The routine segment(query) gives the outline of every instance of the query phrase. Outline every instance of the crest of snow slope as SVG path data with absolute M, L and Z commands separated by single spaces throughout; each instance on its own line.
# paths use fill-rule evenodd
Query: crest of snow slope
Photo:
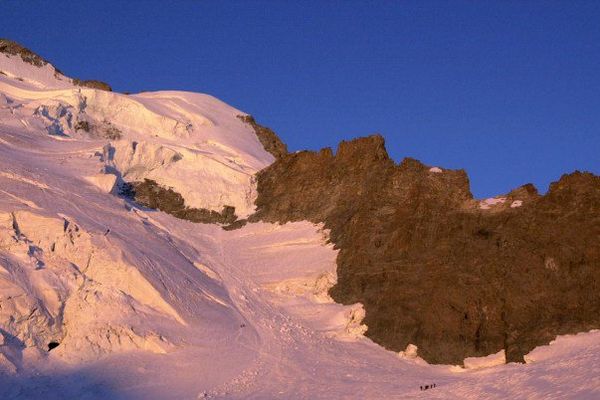
M 335 250 L 325 242 L 327 232 L 309 223 L 278 225 L 259 223 L 229 233 L 214 225 L 192 224 L 155 211 L 139 209 L 109 192 L 112 180 L 103 173 L 107 168 L 127 178 L 146 170 L 168 175 L 174 165 L 151 161 L 168 160 L 170 149 L 186 157 L 188 145 L 214 170 L 203 184 L 241 193 L 220 193 L 238 200 L 252 192 L 252 180 L 234 184 L 246 166 L 250 172 L 270 160 L 255 139 L 235 117 L 236 111 L 207 96 L 169 92 L 150 93 L 131 97 L 72 88 L 44 91 L 0 75 L 0 158 L 0 398 L 175 399 L 218 398 L 249 399 L 292 398 L 296 399 L 335 398 L 372 399 L 437 398 L 597 398 L 600 394 L 600 338 L 599 331 L 563 338 L 530 354 L 528 365 L 502 365 L 475 371 L 428 365 L 417 359 L 401 358 L 362 337 L 361 305 L 346 307 L 333 303 L 325 293 L 335 279 Z M 117 141 L 75 131 L 73 122 L 82 117 L 101 126 L 105 117 L 122 131 L 124 139 Z M 194 193 L 209 204 L 201 181 Z M 191 120 L 204 128 L 188 132 L 185 121 Z M 238 155 L 238 163 L 211 164 Z M 159 150 L 137 152 L 142 142 Z M 437 388 L 423 392 L 418 387 L 436 382 Z M 60 342 L 59 347 L 47 353 L 48 342 Z M 135 155 L 119 159 L 129 147 Z M 189 167 L 192 175 L 205 164 Z M 154 137 L 143 130 L 158 129 Z
M 107 171 L 125 181 L 138 181 L 148 178 L 181 194 L 189 207 L 202 208 L 219 211 L 226 205 L 235 206 L 237 217 L 244 217 L 253 212 L 255 195 L 253 177 L 255 173 L 273 161 L 273 157 L 264 150 L 252 128 L 236 117 L 243 113 L 208 95 L 182 92 L 160 92 L 126 95 L 75 86 L 50 74 L 51 66 L 38 67 L 22 62 L 19 58 L 0 55 L 0 70 L 7 72 L 0 74 L 0 103 L 11 116 L 13 122 L 32 132 L 45 132 L 57 140 L 82 140 L 96 143 L 96 151 L 104 166 L 92 175 Z M 19 80 L 15 78 L 17 73 L 30 78 Z

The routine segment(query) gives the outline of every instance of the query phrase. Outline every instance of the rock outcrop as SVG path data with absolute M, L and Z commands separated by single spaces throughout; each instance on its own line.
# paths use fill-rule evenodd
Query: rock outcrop
M 231 224 L 237 220 L 235 213 L 235 207 L 229 206 L 224 206 L 223 210 L 219 212 L 202 208 L 195 208 L 186 206 L 183 196 L 172 189 L 163 187 L 153 180 L 146 179 L 142 182 L 136 182 L 126 185 L 123 193 L 145 207 L 159 210 L 175 216 L 175 217 L 197 223 L 208 223 Z
M 76 78 L 72 80 L 73 84 L 80 86 L 101 90 L 108 91 L 112 91 L 112 87 L 108 84 L 105 82 L 97 80 L 84 80 L 76 79 Z
M 0 53 L 3 53 L 7 55 L 20 56 L 23 62 L 27 63 L 39 68 L 49 65 L 53 68 L 55 76 L 61 76 L 63 75 L 62 71 L 51 65 L 49 61 L 27 48 L 14 41 L 7 39 L 0 39 Z M 97 80 L 83 80 L 76 78 L 72 78 L 71 81 L 74 85 L 107 91 L 113 91 L 110 85 L 104 82 Z
M 39 67 L 45 66 L 49 62 L 40 56 L 30 50 L 19 44 L 11 40 L 7 39 L 0 39 L 0 53 L 3 53 L 11 55 L 16 55 L 20 56 L 23 61 L 32 65 Z
M 580 172 L 565 175 L 543 196 L 539 196 L 533 185 L 526 185 L 504 196 L 482 202 L 472 199 L 466 172 L 431 168 L 409 157 L 396 165 L 388 156 L 381 135 L 341 143 L 335 156 L 331 149 L 286 154 L 258 174 L 257 213 L 249 219 L 281 223 L 304 220 L 323 222 L 331 232 L 331 240 L 340 250 L 338 257 L 338 283 L 329 292 L 336 301 L 346 304 L 361 302 L 366 310 L 367 337 L 394 351 L 404 350 L 408 344 L 418 345 L 419 355 L 429 362 L 461 364 L 466 357 L 490 355 L 504 349 L 507 361 L 523 361 L 523 356 L 535 347 L 549 342 L 557 335 L 600 328 L 600 177 Z
M 265 150 L 278 159 L 282 157 L 288 153 L 287 147 L 276 134 L 274 131 L 257 123 L 253 116 L 249 115 L 240 115 L 237 117 L 252 127 Z

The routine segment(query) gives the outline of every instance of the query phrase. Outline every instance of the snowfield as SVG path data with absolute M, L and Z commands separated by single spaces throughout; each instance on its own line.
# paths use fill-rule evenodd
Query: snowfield
M 56 75 L 50 65 L 39 68 L 0 53 L 0 139 L 0 399 L 430 399 L 600 399 L 600 331 L 558 338 L 553 344 L 535 349 L 527 357 L 528 364 L 502 364 L 503 353 L 465 361 L 467 368 L 426 364 L 412 346 L 400 355 L 386 350 L 364 337 L 362 305 L 343 306 L 333 302 L 326 293 L 336 279 L 336 251 L 327 241 L 328 231 L 307 222 L 278 225 L 257 223 L 229 232 L 216 225 L 196 224 L 136 205 L 116 193 L 118 183 L 150 178 L 181 193 L 187 205 L 220 211 L 225 204 L 235 206 L 238 217 L 252 214 L 256 195 L 253 175 L 274 160 L 262 147 L 252 129 L 236 117 L 243 113 L 208 95 L 179 92 L 160 92 L 126 95 L 72 86 L 66 76 Z M 436 387 L 423 392 L 419 387 L 436 383 Z M 483 203 L 481 208 L 493 206 L 496 200 Z M 50 342 L 59 345 L 48 352 Z

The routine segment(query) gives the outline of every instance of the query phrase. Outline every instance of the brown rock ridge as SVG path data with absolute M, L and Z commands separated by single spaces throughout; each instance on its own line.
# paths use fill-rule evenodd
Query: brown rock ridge
M 37 67 L 42 67 L 50 63 L 45 59 L 18 43 L 8 39 L 0 39 L 0 53 L 3 53 L 11 55 L 19 55 L 23 61 Z M 70 79 L 74 85 L 82 86 L 107 91 L 112 91 L 112 88 L 107 83 L 96 80 L 81 80 L 76 78 Z M 53 66 L 55 72 L 55 76 L 59 74 L 64 75 L 60 70 Z
M 20 56 L 23 61 L 30 64 L 38 67 L 42 67 L 49 63 L 49 62 L 40 56 L 36 54 L 30 50 L 15 42 L 11 40 L 7 39 L 0 39 L 0 53 L 3 53 L 11 55 L 16 55 Z
M 397 165 L 388 156 L 381 135 L 341 143 L 335 156 L 330 149 L 286 154 L 258 174 L 257 213 L 249 219 L 283 223 L 302 220 L 322 222 L 331 230 L 331 240 L 340 250 L 338 257 L 338 283 L 329 292 L 335 300 L 344 304 L 363 303 L 366 311 L 367 336 L 393 351 L 404 350 L 409 343 L 416 344 L 422 357 L 432 363 L 462 364 L 464 357 L 483 356 L 505 350 L 508 361 L 523 361 L 523 356 L 535 347 L 549 342 L 557 335 L 578 332 L 600 327 L 600 178 L 589 173 L 575 172 L 552 184 L 547 195 L 539 196 L 533 185 L 525 185 L 504 196 L 504 202 L 484 210 L 470 193 L 468 177 L 463 170 L 433 170 L 416 160 L 407 158 Z
M 276 134 L 276 133 L 269 128 L 261 125 L 256 122 L 253 116 L 249 115 L 238 115 L 238 118 L 252 127 L 265 150 L 271 154 L 277 159 L 281 158 L 288 153 L 287 147 Z
M 71 80 L 74 85 L 75 85 L 101 90 L 108 91 L 112 91 L 112 89 L 110 85 L 104 82 L 97 80 L 82 80 L 75 78 Z

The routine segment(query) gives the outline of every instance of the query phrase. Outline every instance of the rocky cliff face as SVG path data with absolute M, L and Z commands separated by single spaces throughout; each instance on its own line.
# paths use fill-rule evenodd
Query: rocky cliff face
M 341 143 L 335 155 L 328 149 L 284 155 L 258 174 L 257 213 L 250 219 L 277 222 L 307 220 L 324 223 L 331 231 L 331 239 L 340 250 L 338 258 L 338 284 L 329 292 L 336 301 L 346 304 L 364 303 L 368 337 L 392 350 L 404 350 L 408 344 L 417 344 L 420 356 L 430 362 L 460 364 L 465 357 L 487 355 L 505 349 L 507 361 L 523 361 L 523 355 L 539 345 L 546 344 L 557 335 L 582 331 L 600 326 L 600 177 L 579 172 L 564 176 L 551 186 L 546 196 L 539 196 L 533 185 L 525 185 L 502 197 L 481 202 L 472 199 L 466 172 L 430 168 L 415 160 L 407 158 L 397 165 L 387 155 L 382 136 L 373 136 Z

